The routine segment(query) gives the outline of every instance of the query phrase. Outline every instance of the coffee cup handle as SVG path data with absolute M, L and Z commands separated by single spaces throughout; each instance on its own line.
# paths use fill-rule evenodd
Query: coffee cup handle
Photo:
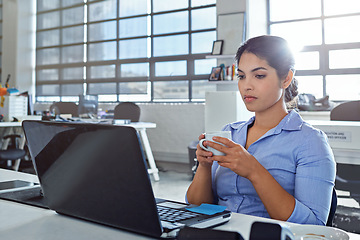
M 207 140 L 205 139 L 201 139 L 199 142 L 199 146 L 206 151 L 209 151 L 209 149 L 203 145 L 203 142 Z

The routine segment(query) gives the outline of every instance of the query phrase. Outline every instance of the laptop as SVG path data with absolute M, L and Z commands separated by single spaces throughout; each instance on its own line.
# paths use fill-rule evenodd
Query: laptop
M 29 150 L 47 206 L 58 213 L 154 237 L 174 237 L 180 229 L 186 226 L 201 228 L 207 228 L 221 224 L 230 220 L 231 212 L 222 209 L 214 212 L 204 212 L 201 207 L 163 199 L 155 199 L 138 135 L 134 128 L 126 126 L 116 126 L 108 124 L 57 122 L 35 121 L 23 121 L 23 127 Z M 166 214 L 160 216 L 161 212 Z

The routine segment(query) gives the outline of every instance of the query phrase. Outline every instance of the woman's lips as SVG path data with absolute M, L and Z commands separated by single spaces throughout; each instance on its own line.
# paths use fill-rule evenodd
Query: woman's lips
M 256 100 L 257 98 L 253 96 L 247 95 L 245 97 L 244 95 L 244 100 L 246 103 L 250 103 Z

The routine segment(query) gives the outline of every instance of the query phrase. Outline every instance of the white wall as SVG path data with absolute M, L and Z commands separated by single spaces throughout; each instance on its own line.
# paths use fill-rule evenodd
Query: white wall
M 35 61 L 35 32 L 36 28 L 35 23 L 35 1 L 31 0 L 3 0 L 3 29 L 2 36 L 3 34 L 2 73 L 3 82 L 6 79 L 8 74 L 12 74 L 9 83 L 10 87 L 14 87 L 18 88 L 20 92 L 27 91 L 34 95 L 35 90 L 35 81 L 34 77 Z
M 157 122 L 157 129 L 148 129 L 148 134 L 151 146 L 156 160 L 181 162 L 188 163 L 188 144 L 192 141 L 197 140 L 198 136 L 204 131 L 205 119 L 204 121 L 205 104 L 140 104 L 141 110 L 141 121 Z M 34 18 L 35 7 L 34 0 L 3 0 L 3 15 L 4 19 L 3 24 L 3 80 L 9 72 L 14 78 L 12 83 L 22 91 L 29 91 L 33 92 L 35 87 L 34 77 L 35 53 L 35 16 Z M 218 14 L 222 13 L 245 12 L 249 7 L 252 1 L 256 4 L 264 0 L 217 0 L 217 10 Z M 247 18 L 256 18 L 266 14 L 257 10 L 254 15 L 246 14 Z M 35 104 L 35 110 L 44 110 L 48 109 L 49 105 Z M 248 32 L 253 33 L 251 23 L 250 25 L 248 19 Z M 114 105 L 100 106 L 104 109 L 114 107 Z M 234 88 L 236 91 L 236 83 Z

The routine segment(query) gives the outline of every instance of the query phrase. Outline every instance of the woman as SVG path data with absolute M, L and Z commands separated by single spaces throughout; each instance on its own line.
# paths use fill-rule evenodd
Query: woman
M 214 140 L 226 146 L 207 141 L 203 142 L 205 146 L 209 146 L 223 152 L 226 156 L 213 156 L 211 152 L 205 151 L 198 146 L 196 154 L 199 166 L 187 193 L 187 201 L 194 204 L 211 203 L 227 206 L 230 211 L 298 223 L 325 225 L 328 217 L 335 177 L 335 162 L 325 134 L 302 120 L 299 114 L 293 110 L 288 110 L 286 104 L 292 102 L 297 94 L 297 83 L 294 77 L 294 59 L 285 40 L 274 36 L 260 36 L 247 41 L 238 50 L 236 56 L 238 67 L 238 87 L 247 109 L 256 114 L 249 121 L 232 123 L 222 129 L 232 132 L 232 140 L 215 136 Z M 199 139 L 205 138 L 202 134 Z

